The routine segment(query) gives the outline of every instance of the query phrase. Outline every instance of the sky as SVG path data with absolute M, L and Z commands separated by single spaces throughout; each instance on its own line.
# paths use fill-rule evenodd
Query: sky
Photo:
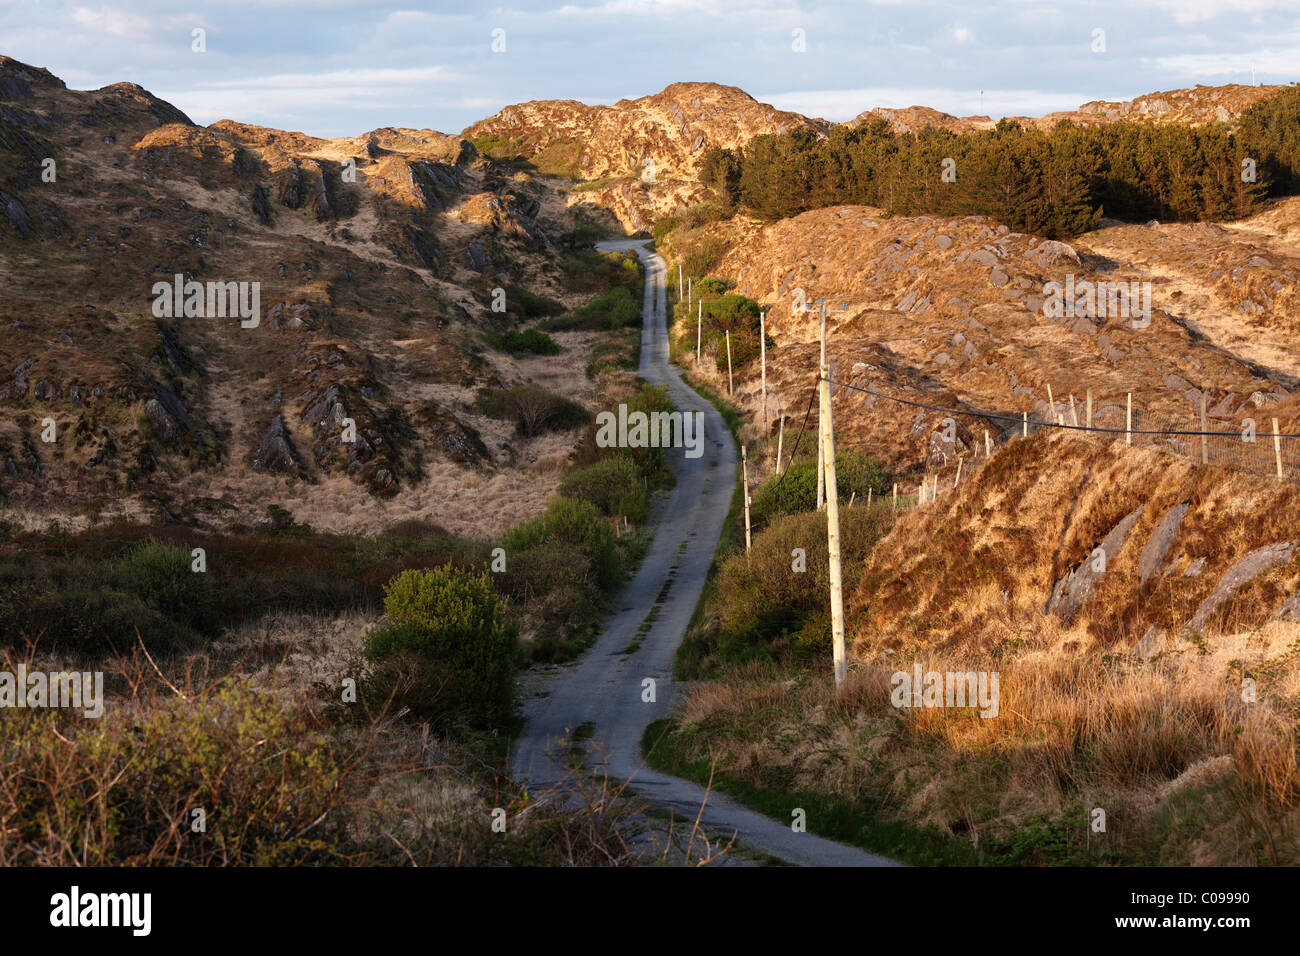
M 958 115 L 1039 115 L 1099 99 L 1115 100 L 1198 84 L 1251 83 L 1286 83 L 1300 81 L 1300 0 L 985 0 L 979 4 L 915 0 L 517 0 L 416 3 L 375 0 L 229 0 L 221 3 L 157 0 L 87 3 L 70 0 L 0 0 L 0 53 L 48 69 L 76 90 L 122 81 L 138 83 L 204 125 L 225 118 L 324 136 L 352 136 L 384 125 L 458 131 L 514 102 L 564 97 L 603 104 L 657 92 L 674 81 L 709 81 L 738 86 L 764 103 L 841 121 L 873 107 L 929 106 Z

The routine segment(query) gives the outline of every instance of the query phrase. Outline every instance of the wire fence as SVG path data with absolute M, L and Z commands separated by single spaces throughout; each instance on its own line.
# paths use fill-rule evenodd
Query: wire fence
M 988 427 L 984 435 L 973 433 L 967 446 L 973 460 L 1008 442 L 1049 428 L 1067 431 L 1090 440 L 1109 442 L 1122 440 L 1131 445 L 1152 447 L 1207 465 L 1243 471 L 1293 481 L 1300 481 L 1300 433 L 1283 429 L 1283 423 L 1266 408 L 1258 409 L 1258 417 L 1231 421 L 1194 409 L 1187 415 L 1151 412 L 1132 404 L 1129 396 L 1090 401 L 1070 395 L 1045 402 L 1054 421 L 1029 412 L 1013 413 L 989 412 L 933 405 L 895 396 L 858 384 L 827 379 L 834 390 L 845 389 L 903 405 L 936 412 L 946 417 L 980 420 Z M 961 446 L 955 446 L 953 457 L 957 457 Z

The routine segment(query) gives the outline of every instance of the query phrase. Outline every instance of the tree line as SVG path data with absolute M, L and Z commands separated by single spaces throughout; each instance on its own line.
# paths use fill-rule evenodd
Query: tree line
M 1268 196 L 1300 192 L 1300 86 L 1293 86 L 1245 110 L 1236 128 L 1222 123 L 1195 126 L 1124 121 L 1084 127 L 1063 121 L 1047 132 L 1003 119 L 993 129 L 960 135 L 934 126 L 899 135 L 883 117 L 852 128 L 836 125 L 825 137 L 807 129 L 756 137 L 742 150 L 710 149 L 703 159 L 701 179 L 710 188 L 724 217 L 740 209 L 769 221 L 836 204 L 874 205 L 896 215 L 987 215 L 1016 230 L 1058 239 L 1093 229 L 1103 215 L 1123 220 L 1197 221 L 1242 218 L 1260 210 Z

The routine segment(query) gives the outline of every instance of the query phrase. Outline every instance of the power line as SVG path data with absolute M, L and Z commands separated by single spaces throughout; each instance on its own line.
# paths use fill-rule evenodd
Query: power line
M 952 414 L 969 416 L 987 420 L 1008 422 L 1018 425 L 1024 424 L 1026 419 L 992 413 L 970 411 L 931 405 L 901 398 L 849 383 L 837 382 L 826 378 L 831 385 L 869 394 L 898 403 L 920 408 Z M 1237 431 L 1219 432 L 1166 429 L 1156 430 L 1092 427 L 1040 421 L 1028 419 L 1028 423 L 1040 427 L 1048 427 L 1082 431 L 1127 434 L 1214 436 L 1239 438 L 1241 433 Z M 1300 438 L 1300 433 L 1272 433 L 1256 432 L 1256 438 Z

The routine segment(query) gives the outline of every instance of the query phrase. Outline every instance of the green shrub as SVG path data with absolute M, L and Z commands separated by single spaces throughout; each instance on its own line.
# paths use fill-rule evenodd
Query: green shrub
M 652 238 L 657 246 L 662 243 L 663 239 L 670 233 L 681 225 L 681 220 L 673 216 L 668 216 L 658 221 L 655 225 L 652 231 Z
M 505 534 L 503 541 L 508 563 L 523 553 L 545 544 L 556 544 L 569 548 L 570 560 L 577 560 L 579 552 L 590 559 L 594 585 L 602 590 L 609 591 L 621 581 L 623 572 L 614 533 L 608 521 L 593 503 L 560 497 L 553 500 L 541 516 L 516 526 Z
M 829 656 L 830 622 L 826 607 L 829 579 L 825 514 L 811 512 L 778 517 L 769 527 L 754 536 L 752 551 L 734 553 L 720 566 L 706 616 L 714 625 L 692 634 L 682 658 L 691 662 L 688 677 L 698 677 L 710 673 L 716 665 L 754 660 L 809 661 Z M 893 518 L 880 509 L 853 508 L 840 511 L 841 559 L 847 567 L 860 567 Z M 794 570 L 792 551 L 803 549 L 805 570 Z
M 516 285 L 512 285 L 507 288 L 507 307 L 509 312 L 529 319 L 533 318 L 558 315 L 564 312 L 563 304 L 555 300 L 534 294 L 528 290 Z
M 384 606 L 391 623 L 369 633 L 364 652 L 371 661 L 382 662 L 400 653 L 417 655 L 446 669 L 446 683 L 439 698 L 444 714 L 482 728 L 499 726 L 512 719 L 516 649 L 514 628 L 507 622 L 497 593 L 487 572 L 476 574 L 449 566 L 428 570 L 407 570 L 396 576 L 386 588 Z
M 558 491 L 561 496 L 592 503 L 606 516 L 622 516 L 637 524 L 644 522 L 648 512 L 648 494 L 644 477 L 634 461 L 629 457 L 619 455 L 605 459 L 587 467 L 572 470 L 561 483 Z
M 816 506 L 817 466 L 815 458 L 805 460 L 801 458 L 788 467 L 782 480 L 781 475 L 774 475 L 766 480 L 755 495 L 751 509 L 752 520 L 757 524 L 765 524 L 781 514 L 792 514 L 813 510 Z M 878 466 L 856 451 L 846 450 L 836 454 L 836 482 L 840 500 L 846 503 L 855 495 L 860 499 L 865 498 L 870 488 L 879 496 L 886 491 L 886 480 Z
M 525 437 L 532 437 L 548 431 L 561 431 L 579 427 L 591 420 L 591 415 L 584 406 L 565 397 L 532 384 L 522 384 L 506 389 L 482 389 L 476 397 L 476 406 L 489 417 L 514 421 L 518 434 Z
M 119 566 L 122 584 L 125 588 L 169 618 L 200 631 L 215 632 L 215 592 L 207 572 L 193 571 L 191 551 L 151 539 L 131 548 L 123 557 Z
M 498 335 L 489 336 L 489 341 L 497 348 L 513 355 L 555 355 L 561 351 L 560 346 L 548 335 L 536 329 L 529 328 L 521 332 L 508 330 Z

